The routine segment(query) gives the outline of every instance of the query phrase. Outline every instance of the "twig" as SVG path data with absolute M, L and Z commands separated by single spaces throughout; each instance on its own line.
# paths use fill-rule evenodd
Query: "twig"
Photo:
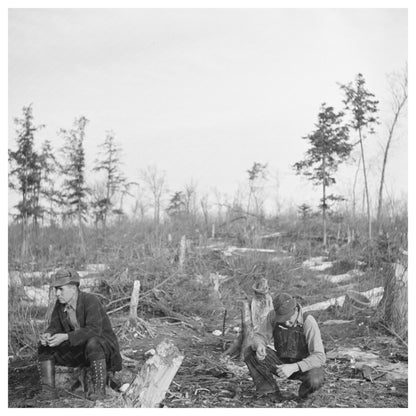
M 130 295 L 122 298 L 116 299 L 110 302 L 106 305 L 106 309 L 107 308 L 111 305 L 116 303 L 119 302 L 127 300 L 130 300 L 131 295 L 130 297 Z
M 73 393 L 69 391 L 64 389 L 65 392 L 79 399 L 83 400 L 87 400 L 93 402 L 95 401 L 90 399 L 89 398 L 80 396 Z
M 396 337 L 408 348 L 408 343 L 401 338 L 396 332 L 385 325 L 381 322 L 378 323 L 384 328 L 391 334 Z
M 224 312 L 223 322 L 222 335 L 223 337 L 225 334 L 226 318 L 227 316 L 227 309 L 225 309 Z
M 129 307 L 129 304 L 124 304 L 126 305 L 123 305 L 117 308 L 110 311 L 105 312 L 108 314 L 106 315 L 108 315 L 115 312 L 120 310 L 126 307 Z

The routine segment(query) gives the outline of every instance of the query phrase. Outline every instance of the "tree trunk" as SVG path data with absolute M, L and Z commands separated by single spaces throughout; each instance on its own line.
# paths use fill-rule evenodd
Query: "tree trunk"
M 359 172 L 361 163 L 361 154 L 360 156 L 356 172 L 355 172 L 353 185 L 352 206 L 352 226 L 351 235 L 352 239 L 351 242 L 354 241 L 353 234 L 354 229 L 355 231 L 356 223 L 356 189 L 358 177 Z
M 139 301 L 140 284 L 140 280 L 135 280 L 134 282 L 133 289 L 130 302 L 129 319 L 131 326 L 135 326 L 137 322 L 137 309 Z
M 147 360 L 129 387 L 123 395 L 125 407 L 142 408 L 156 408 L 164 398 L 167 391 L 184 358 L 177 348 L 170 341 L 162 341 L 156 348 L 155 354 Z
M 372 229 L 371 218 L 370 203 L 368 185 L 367 175 L 365 162 L 364 151 L 363 143 L 362 139 L 361 130 L 359 132 L 359 139 L 361 151 L 361 156 L 363 164 L 363 171 L 365 188 L 365 192 L 367 209 L 368 231 L 368 237 L 370 241 L 372 237 Z
M 327 232 L 326 213 L 326 192 L 325 181 L 323 181 L 323 196 L 322 200 L 323 208 L 322 206 L 323 225 L 323 245 L 325 249 L 327 246 Z
M 392 125 L 389 130 L 389 134 L 384 153 L 382 169 L 380 182 L 378 200 L 377 217 L 377 221 L 379 224 L 381 217 L 382 212 L 383 196 L 383 192 L 385 176 L 385 172 L 388 158 L 388 155 L 393 135 L 398 119 L 400 112 L 406 100 L 404 100 L 399 106 L 395 114 L 394 119 Z M 406 98 L 407 100 L 407 95 Z
M 250 346 L 253 338 L 254 329 L 251 314 L 251 310 L 250 305 L 248 301 L 243 301 L 241 310 L 242 328 L 242 332 L 243 336 L 240 353 L 240 359 L 243 360 L 244 358 L 244 353 L 246 348 Z
M 180 241 L 179 256 L 179 268 L 182 272 L 183 269 L 186 257 L 186 235 L 182 236 L 182 237 Z
M 81 255 L 83 258 L 84 260 L 86 257 L 86 249 L 84 236 L 82 220 L 82 215 L 80 211 L 78 211 L 78 226 L 80 242 L 80 249 Z
M 407 338 L 408 332 L 408 274 L 407 265 L 396 263 L 391 267 L 386 279 L 383 298 L 379 306 L 379 314 L 387 326 L 401 337 L 403 338 Z
M 263 278 L 253 286 L 254 296 L 251 301 L 243 301 L 241 305 L 241 310 L 242 330 L 238 337 L 234 342 L 224 353 L 224 355 L 231 355 L 238 353 L 241 360 L 243 360 L 246 348 L 250 346 L 253 340 L 253 336 L 270 311 L 273 309 L 272 299 L 269 290 L 267 279 Z

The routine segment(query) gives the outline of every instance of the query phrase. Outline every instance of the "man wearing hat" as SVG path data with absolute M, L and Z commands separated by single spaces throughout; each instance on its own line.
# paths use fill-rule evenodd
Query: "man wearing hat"
M 112 329 L 110 321 L 98 298 L 92 294 L 79 291 L 80 277 L 74 269 L 60 269 L 53 277 L 52 285 L 55 289 L 57 300 L 51 316 L 51 320 L 45 333 L 41 335 L 38 350 L 38 354 L 42 391 L 42 396 L 46 399 L 57 398 L 55 387 L 55 364 L 69 367 L 90 366 L 94 391 L 90 393 L 90 399 L 105 398 L 105 388 L 107 381 L 107 371 L 120 371 L 122 362 L 117 339 Z
M 317 323 L 313 316 L 303 312 L 301 307 L 292 296 L 286 293 L 282 293 L 273 298 L 273 306 L 274 310 L 270 311 L 265 320 L 254 335 L 252 345 L 245 350 L 245 361 L 255 384 L 258 395 L 267 395 L 271 393 L 280 396 L 279 389 L 273 375 L 283 378 L 287 378 L 302 381 L 298 392 L 299 398 L 304 399 L 322 386 L 324 379 L 324 373 L 323 368 L 326 358 L 319 328 Z M 267 346 L 273 340 L 274 350 Z

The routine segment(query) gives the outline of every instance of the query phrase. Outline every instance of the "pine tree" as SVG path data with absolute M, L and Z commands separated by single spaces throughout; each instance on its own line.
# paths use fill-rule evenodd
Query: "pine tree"
M 69 131 L 62 129 L 61 132 L 64 138 L 65 143 L 62 150 L 65 160 L 61 167 L 64 180 L 62 190 L 62 195 L 65 206 L 64 218 L 72 219 L 76 217 L 79 233 L 81 254 L 85 259 L 86 251 L 83 224 L 86 220 L 87 210 L 88 206 L 87 201 L 89 190 L 86 184 L 85 175 L 85 156 L 84 147 L 85 131 L 88 121 L 83 115 L 74 121 L 73 128 Z
M 327 188 L 336 183 L 334 175 L 340 163 L 348 157 L 352 149 L 352 145 L 348 141 L 348 127 L 343 124 L 343 112 L 335 113 L 334 108 L 323 103 L 321 106 L 315 130 L 311 134 L 302 138 L 309 141 L 310 147 L 306 153 L 305 159 L 294 164 L 294 168 L 297 174 L 302 174 L 307 177 L 316 185 L 322 186 L 322 195 L 321 204 L 323 224 L 323 246 L 327 247 L 327 223 L 326 214 L 328 207 L 328 200 L 334 197 L 327 195 Z
M 22 118 L 15 118 L 17 151 L 9 150 L 9 187 L 19 193 L 21 198 L 16 206 L 18 213 L 15 218 L 21 221 L 22 229 L 22 243 L 21 252 L 22 258 L 26 258 L 30 250 L 29 246 L 30 236 L 30 220 L 36 219 L 40 216 L 39 197 L 39 193 L 41 177 L 40 172 L 40 155 L 35 151 L 34 140 L 34 136 L 44 125 L 35 126 L 33 122 L 33 116 L 32 105 L 23 108 L 23 114 Z
M 355 82 L 344 85 L 339 85 L 345 94 L 344 102 L 346 110 L 351 113 L 351 118 L 350 127 L 357 132 L 360 146 L 361 157 L 363 170 L 367 210 L 368 230 L 368 234 L 370 241 L 372 236 L 371 211 L 366 166 L 363 140 L 366 138 L 365 133 L 374 134 L 374 125 L 378 122 L 376 117 L 378 101 L 374 99 L 375 96 L 367 90 L 365 84 L 366 82 L 362 74 L 359 73 L 355 78 Z
M 42 218 L 44 221 L 45 215 L 49 216 L 50 224 L 54 224 L 58 213 L 58 207 L 61 196 L 60 197 L 60 192 L 57 188 L 56 183 L 56 174 L 58 171 L 58 162 L 56 158 L 51 144 L 49 140 L 46 140 L 42 145 L 40 156 L 40 166 L 41 180 L 40 195 L 45 203 L 45 206 L 41 206 L 42 214 Z

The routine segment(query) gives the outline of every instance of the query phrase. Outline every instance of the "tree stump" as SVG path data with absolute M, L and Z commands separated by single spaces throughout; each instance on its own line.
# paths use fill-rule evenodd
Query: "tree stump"
M 263 278 L 253 285 L 254 296 L 251 301 L 243 301 L 241 307 L 242 330 L 235 342 L 222 354 L 229 355 L 239 354 L 240 361 L 244 359 L 244 353 L 247 347 L 251 345 L 254 333 L 258 330 L 261 324 L 266 318 L 268 314 L 273 308 L 272 299 L 269 290 L 267 279 Z
M 135 326 L 137 322 L 137 309 L 139 300 L 140 286 L 140 280 L 135 280 L 134 283 L 130 302 L 129 317 L 130 325 Z
M 125 407 L 142 408 L 156 408 L 164 398 L 167 391 L 172 381 L 182 362 L 184 357 L 174 345 L 170 342 L 165 340 L 160 343 L 156 348 L 155 354 L 147 360 L 136 377 L 123 395 Z
M 392 264 L 392 266 L 387 276 L 385 284 L 383 297 L 378 308 L 378 314 L 387 326 L 401 338 L 407 338 L 408 332 L 408 275 L 407 264 L 403 265 L 399 263 Z

